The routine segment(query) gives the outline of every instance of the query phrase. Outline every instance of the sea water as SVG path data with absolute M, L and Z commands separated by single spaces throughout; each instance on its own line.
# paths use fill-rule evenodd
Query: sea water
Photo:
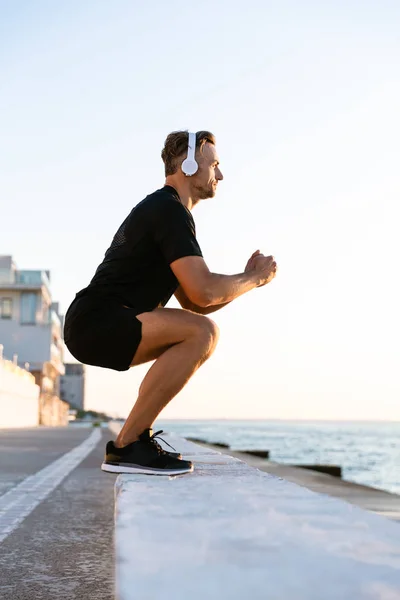
M 165 420 L 159 419 L 153 427 L 184 436 L 189 436 L 201 438 L 209 442 L 222 442 L 228 444 L 233 450 L 248 449 L 270 450 L 270 460 L 282 463 L 295 465 L 308 464 L 336 464 L 342 467 L 343 479 L 400 494 L 400 422 L 344 422 L 261 420 L 207 420 L 203 421 L 187 420 Z

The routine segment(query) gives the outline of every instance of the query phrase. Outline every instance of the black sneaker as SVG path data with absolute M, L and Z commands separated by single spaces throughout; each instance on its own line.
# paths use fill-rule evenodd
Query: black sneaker
M 171 452 L 162 447 L 155 439 L 156 437 L 159 439 L 173 450 L 176 450 L 170 444 L 163 439 L 158 436 L 163 433 L 163 429 L 153 434 L 153 430 L 150 428 L 144 431 L 138 438 L 142 441 L 150 441 L 155 444 L 162 450 L 163 450 L 168 454 L 173 457 L 180 459 L 182 459 L 182 454 L 175 451 Z
M 193 464 L 189 461 L 182 460 L 172 456 L 163 450 L 159 444 L 152 439 L 147 430 L 139 437 L 139 441 L 134 442 L 122 448 L 116 448 L 112 441 L 107 442 L 105 459 L 101 466 L 102 471 L 117 473 L 151 474 L 156 475 L 175 475 L 187 473 L 193 471 Z

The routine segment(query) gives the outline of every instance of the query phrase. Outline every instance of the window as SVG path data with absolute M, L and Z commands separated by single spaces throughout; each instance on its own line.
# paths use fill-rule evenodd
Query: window
M 12 317 L 12 298 L 3 298 L 1 299 L 0 308 L 0 315 L 2 319 L 11 319 Z
M 21 295 L 21 304 L 20 302 L 21 315 L 20 320 L 21 324 L 36 324 L 37 295 L 35 293 L 27 292 L 22 292 Z

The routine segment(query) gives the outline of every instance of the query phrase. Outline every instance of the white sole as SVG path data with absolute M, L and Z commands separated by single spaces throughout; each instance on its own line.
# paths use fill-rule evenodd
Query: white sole
M 115 465 L 111 465 L 103 462 L 101 466 L 101 469 L 106 472 L 115 473 L 140 474 L 168 476 L 175 475 L 183 474 L 193 472 L 193 466 L 190 468 L 186 468 L 170 470 L 166 469 L 153 469 L 149 467 L 128 467 Z

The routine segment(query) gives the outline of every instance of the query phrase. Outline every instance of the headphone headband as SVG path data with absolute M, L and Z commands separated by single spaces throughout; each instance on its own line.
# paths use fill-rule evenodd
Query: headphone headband
M 188 157 L 187 155 L 188 160 L 190 160 L 194 161 L 195 159 L 196 139 L 196 134 L 192 132 L 188 132 Z

